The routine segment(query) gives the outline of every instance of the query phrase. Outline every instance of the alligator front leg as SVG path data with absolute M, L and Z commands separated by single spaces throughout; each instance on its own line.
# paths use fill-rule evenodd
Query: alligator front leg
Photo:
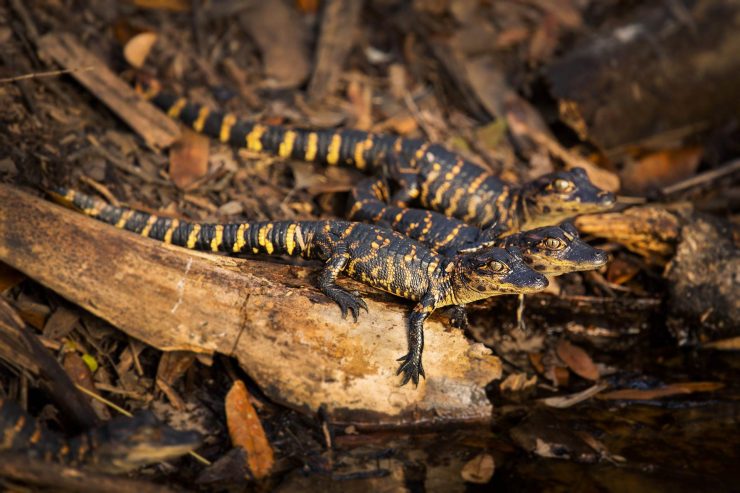
M 410 380 L 417 386 L 419 381 L 419 376 L 425 377 L 422 362 L 422 357 L 424 342 L 423 326 L 424 322 L 435 309 L 435 298 L 431 295 L 426 295 L 413 309 L 410 318 L 410 324 L 408 336 L 408 342 L 409 352 L 397 361 L 403 361 L 396 374 L 403 374 L 401 385 L 405 385 Z
M 320 290 L 339 305 L 343 318 L 346 318 L 347 312 L 351 313 L 356 322 L 361 309 L 368 310 L 366 303 L 359 297 L 340 287 L 336 283 L 336 279 L 340 272 L 344 270 L 350 258 L 349 254 L 344 247 L 335 247 L 334 253 L 327 261 L 319 276 L 318 283 Z

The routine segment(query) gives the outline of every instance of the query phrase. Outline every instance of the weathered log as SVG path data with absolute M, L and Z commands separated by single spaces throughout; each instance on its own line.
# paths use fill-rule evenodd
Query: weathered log
M 727 118 L 734 118 L 740 111 L 740 99 L 737 90 L 740 79 L 740 32 L 737 21 L 740 10 L 739 0 L 692 0 L 680 2 L 642 2 L 619 24 L 608 23 L 594 35 L 589 35 L 574 48 L 547 68 L 547 78 L 551 84 L 553 96 L 559 100 L 562 118 L 584 138 L 588 138 L 605 150 L 638 143 L 656 135 L 670 133 L 687 134 Z
M 491 406 L 482 387 L 501 374 L 500 360 L 481 344 L 470 343 L 460 331 L 448 331 L 436 316 L 427 323 L 424 359 L 427 378 L 418 385 L 399 386 L 395 359 L 406 352 L 407 306 L 350 280 L 341 281 L 359 292 L 368 301 L 369 313 L 362 313 L 357 323 L 342 319 L 336 305 L 305 281 L 305 268 L 188 251 L 121 231 L 8 186 L 0 185 L 0 259 L 131 335 L 161 349 L 224 353 L 234 357 L 271 398 L 306 412 L 315 412 L 323 403 L 335 421 L 370 425 L 397 424 L 424 421 L 458 422 L 484 420 L 490 416 Z

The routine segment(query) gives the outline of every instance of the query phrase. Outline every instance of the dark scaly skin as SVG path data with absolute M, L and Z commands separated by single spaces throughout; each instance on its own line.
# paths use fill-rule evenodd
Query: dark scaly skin
M 516 248 L 527 263 L 539 272 L 549 276 L 594 269 L 604 265 L 608 259 L 608 255 L 580 240 L 577 230 L 570 223 L 564 223 L 559 226 L 545 226 L 501 237 L 501 229 L 495 226 L 484 229 L 469 225 L 460 220 L 432 211 L 399 207 L 387 204 L 389 190 L 382 179 L 369 178 L 364 180 L 353 190 L 351 200 L 355 203 L 351 206 L 349 219 L 383 224 L 445 255 L 453 255 L 461 251 L 465 252 L 487 247 Z
M 140 85 L 140 92 L 169 115 L 197 131 L 239 148 L 328 165 L 348 166 L 372 174 L 380 174 L 398 184 L 399 188 L 393 198 L 394 204 L 407 206 L 413 202 L 426 209 L 434 210 L 483 228 L 496 224 L 507 231 L 515 231 L 556 224 L 575 215 L 608 210 L 615 204 L 614 195 L 595 187 L 581 168 L 552 173 L 518 186 L 499 179 L 482 167 L 440 146 L 417 139 L 410 139 L 355 130 L 317 130 L 261 124 L 239 120 L 233 115 L 221 113 L 161 91 L 157 82 Z
M 157 421 L 151 413 L 140 413 L 131 418 L 125 417 L 117 417 L 98 427 L 69 439 L 60 434 L 47 429 L 14 402 L 0 399 L 0 450 L 22 451 L 33 457 L 74 466 L 85 466 L 102 472 L 121 473 L 136 469 L 147 464 L 155 463 L 178 457 L 196 448 L 199 443 L 199 436 L 195 432 L 178 431 Z
M 143 236 L 191 249 L 237 254 L 243 252 L 257 254 L 299 256 L 323 261 L 325 265 L 319 276 L 319 288 L 340 307 L 344 317 L 348 311 L 356 319 L 361 309 L 367 309 L 364 300 L 335 284 L 340 272 L 368 285 L 416 302 L 410 317 L 409 352 L 403 357 L 399 372 L 403 374 L 402 385 L 411 380 L 417 385 L 419 376 L 424 376 L 422 360 L 424 322 L 436 308 L 464 304 L 496 295 L 526 293 L 540 290 L 547 286 L 547 278 L 528 267 L 516 252 L 500 248 L 493 248 L 450 257 L 446 257 L 401 234 L 379 226 L 341 220 L 250 222 L 227 224 L 192 223 L 109 205 L 84 194 L 63 188 L 58 188 L 50 192 L 59 202 L 67 204 L 94 218 Z

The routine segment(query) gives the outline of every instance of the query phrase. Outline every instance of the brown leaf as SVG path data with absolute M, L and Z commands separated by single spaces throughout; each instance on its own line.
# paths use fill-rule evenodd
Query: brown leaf
M 740 350 L 740 336 L 714 341 L 703 345 L 702 347 L 707 348 L 722 350 L 733 351 Z
M 683 383 L 672 384 L 659 388 L 646 390 L 634 389 L 624 389 L 600 394 L 597 398 L 608 400 L 651 400 L 675 395 L 690 394 L 698 392 L 710 392 L 715 391 L 724 387 L 724 383 L 714 382 L 687 382 Z
M 79 319 L 79 314 L 60 305 L 49 318 L 44 326 L 43 333 L 47 338 L 55 340 L 60 340 L 69 334 Z
M 647 155 L 637 160 L 629 162 L 621 174 L 623 188 L 626 193 L 641 194 L 648 192 L 651 188 L 661 188 L 683 180 L 695 174 L 703 153 L 703 148 L 698 146 L 679 149 L 659 151 Z
M 637 263 L 618 256 L 610 262 L 607 270 L 606 277 L 609 282 L 613 284 L 622 285 L 629 281 L 640 271 L 640 267 Z
M 170 151 L 170 162 L 169 171 L 171 179 L 176 186 L 181 189 L 186 189 L 192 185 L 206 174 L 208 170 L 209 144 L 208 138 L 191 131 L 184 130 L 181 138 L 172 147 Z
M 357 78 L 352 78 L 349 83 L 347 90 L 347 95 L 354 111 L 356 121 L 354 127 L 360 130 L 369 130 L 372 125 L 372 90 L 369 84 L 365 83 Z
M 489 453 L 480 453 L 464 465 L 461 471 L 461 476 L 464 481 L 477 484 L 485 484 L 489 482 L 495 471 L 495 464 L 494 459 Z
M 268 441 L 261 423 L 253 406 L 250 401 L 248 392 L 243 382 L 237 379 L 227 395 L 225 403 L 227 423 L 230 437 L 234 446 L 244 448 L 247 452 L 247 460 L 249 468 L 256 479 L 262 478 L 268 475 L 274 463 L 273 451 Z
M 66 372 L 74 383 L 92 392 L 97 393 L 94 383 L 93 375 L 89 367 L 78 353 L 74 351 L 69 351 L 64 354 L 63 365 Z M 96 414 L 102 419 L 107 420 L 111 418 L 110 411 L 102 403 L 96 400 L 90 399 L 93 408 Z
M 4 263 L 0 262 L 0 294 L 1 294 L 23 281 L 26 277 L 24 274 L 16 270 Z
M 581 348 L 565 340 L 560 340 L 556 348 L 556 351 L 559 358 L 575 373 L 583 378 L 594 381 L 599 379 L 599 373 L 598 369 L 588 354 Z
M 529 388 L 537 383 L 537 376 L 533 375 L 530 379 L 524 371 L 520 373 L 514 373 L 509 375 L 500 385 L 500 390 L 502 391 L 507 390 L 515 392 Z
M 137 7 L 150 9 L 174 11 L 175 12 L 185 12 L 190 10 L 191 6 L 191 2 L 188 0 L 134 0 L 133 2 Z
M 157 39 L 157 34 L 152 32 L 141 32 L 128 40 L 125 45 L 123 51 L 124 57 L 129 64 L 135 68 L 141 68 L 144 64 L 153 46 Z

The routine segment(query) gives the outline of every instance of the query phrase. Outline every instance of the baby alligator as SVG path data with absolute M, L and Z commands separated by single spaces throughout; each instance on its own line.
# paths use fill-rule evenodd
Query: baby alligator
M 394 205 L 407 206 L 414 201 L 424 208 L 434 210 L 484 228 L 496 224 L 508 232 L 555 224 L 575 215 L 608 210 L 615 204 L 615 196 L 594 186 L 581 168 L 555 172 L 518 186 L 499 179 L 482 167 L 461 157 L 439 145 L 420 140 L 353 130 L 289 128 L 277 125 L 266 125 L 240 120 L 233 115 L 215 111 L 162 91 L 156 81 L 140 84 L 139 91 L 169 115 L 197 131 L 237 147 L 294 159 L 331 165 L 349 166 L 371 174 L 380 174 L 396 183 L 399 188 L 393 198 Z
M 321 291 L 338 304 L 344 317 L 349 310 L 356 320 L 360 310 L 368 308 L 362 299 L 337 285 L 335 280 L 341 272 L 368 285 L 416 302 L 410 317 L 409 351 L 402 359 L 398 374 L 403 373 L 402 385 L 411 380 L 418 385 L 419 375 L 424 376 L 422 361 L 424 322 L 435 309 L 447 306 L 459 306 L 495 295 L 528 293 L 544 289 L 548 283 L 546 277 L 528 267 L 516 252 L 500 248 L 493 248 L 446 257 L 399 233 L 374 225 L 338 220 L 251 222 L 227 224 L 208 224 L 182 221 L 109 205 L 101 201 L 69 189 L 57 188 L 50 193 L 59 201 L 74 207 L 94 218 L 140 235 L 187 248 L 216 252 L 298 256 L 325 261 L 318 283 Z
M 570 223 L 564 223 L 559 226 L 545 226 L 501 237 L 502 229 L 496 226 L 482 229 L 432 211 L 399 207 L 387 204 L 389 190 L 382 179 L 369 178 L 364 180 L 353 190 L 351 199 L 354 203 L 350 210 L 350 220 L 368 221 L 384 225 L 422 243 L 444 255 L 450 255 L 486 247 L 518 248 L 526 262 L 539 272 L 552 276 L 571 272 L 595 269 L 605 264 L 608 259 L 607 254 L 580 240 L 577 230 Z
M 179 431 L 157 421 L 150 412 L 138 413 L 131 418 L 117 417 L 98 427 L 69 439 L 58 433 L 46 429 L 36 420 L 13 401 L 0 399 L 0 450 L 11 450 L 25 453 L 43 460 L 54 461 L 73 466 L 85 466 L 102 472 L 119 473 L 130 471 L 146 465 L 178 457 L 196 448 L 200 441 L 197 432 Z

